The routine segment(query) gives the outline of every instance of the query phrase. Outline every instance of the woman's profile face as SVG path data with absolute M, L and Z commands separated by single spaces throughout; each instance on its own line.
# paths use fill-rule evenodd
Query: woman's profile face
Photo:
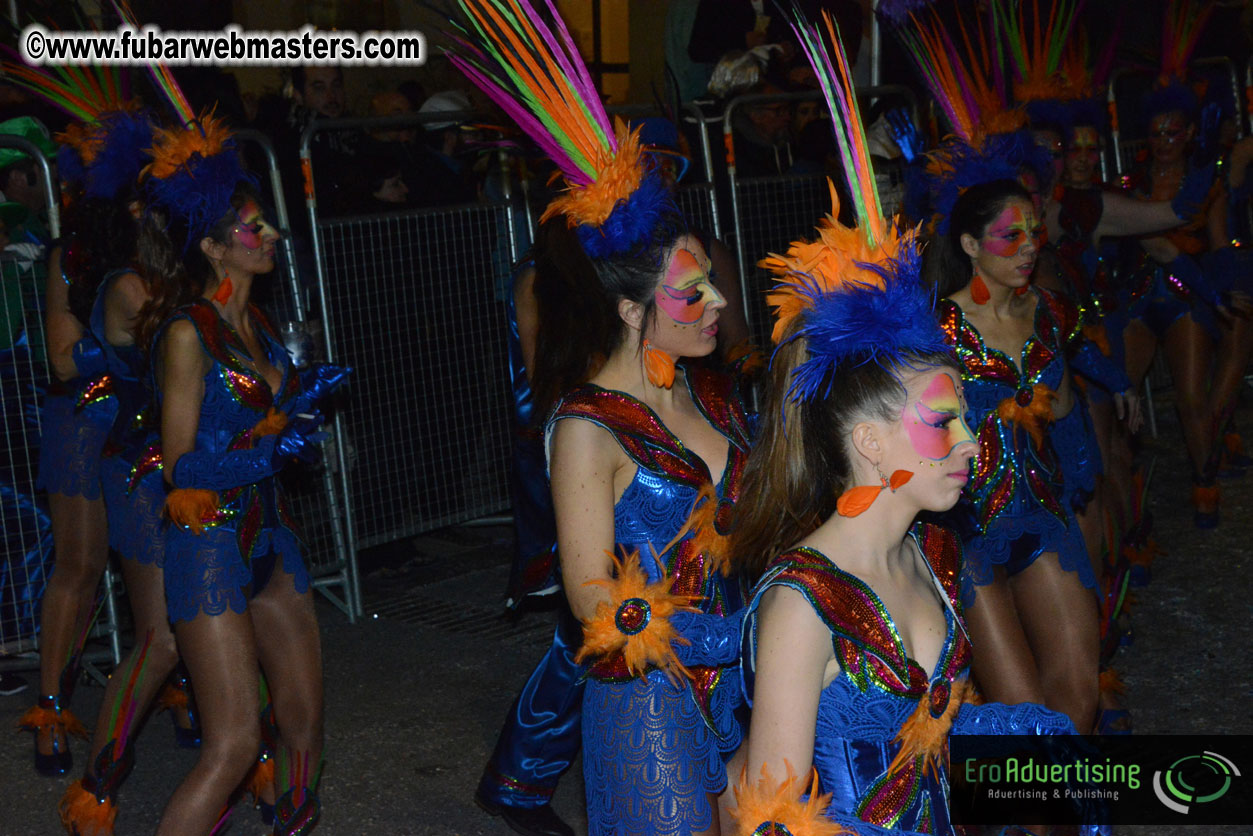
M 669 252 L 654 294 L 656 306 L 655 314 L 645 326 L 644 336 L 656 347 L 676 357 L 698 357 L 710 354 L 716 347 L 717 328 L 721 309 L 727 304 L 713 283 L 711 262 L 699 240 L 689 234 L 678 239 Z
M 229 231 L 226 251 L 222 258 L 222 263 L 228 274 L 233 271 L 255 275 L 266 273 L 273 269 L 275 242 L 281 237 L 267 219 L 255 200 L 248 199 L 237 212 L 237 222 Z
M 1010 198 L 985 229 L 982 235 L 976 239 L 969 235 L 962 235 L 963 248 L 972 260 L 974 271 L 987 282 L 993 282 L 1014 289 L 1027 286 L 1035 266 L 1043 230 L 1033 204 L 1020 198 Z
M 970 464 L 978 449 L 976 438 L 965 421 L 966 407 L 959 372 L 947 367 L 937 367 L 911 374 L 904 381 L 907 397 L 900 416 L 899 428 L 887 436 L 883 472 L 889 473 L 902 468 L 915 474 L 904 487 L 923 509 L 937 512 L 947 510 L 955 505 L 969 479 Z

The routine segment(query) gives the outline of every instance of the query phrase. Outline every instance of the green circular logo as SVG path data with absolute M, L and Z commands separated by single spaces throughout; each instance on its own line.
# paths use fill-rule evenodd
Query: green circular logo
M 1232 761 L 1216 753 L 1207 751 L 1200 755 L 1189 755 L 1176 760 L 1168 769 L 1155 771 L 1153 779 L 1154 792 L 1163 805 L 1176 812 L 1187 815 L 1192 805 L 1208 803 L 1220 799 L 1230 790 L 1234 777 L 1241 777 L 1241 773 Z

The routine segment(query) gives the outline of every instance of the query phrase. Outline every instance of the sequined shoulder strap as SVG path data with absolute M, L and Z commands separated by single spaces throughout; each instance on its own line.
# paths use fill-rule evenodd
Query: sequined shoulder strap
M 946 596 L 953 605 L 956 611 L 960 614 L 960 575 L 962 559 L 962 548 L 960 538 L 951 530 L 939 525 L 928 523 L 918 523 L 912 532 L 924 557 L 930 565 Z
M 233 371 L 242 373 L 246 371 L 232 349 L 243 350 L 241 346 L 236 345 L 218 312 L 207 300 L 199 299 L 176 310 L 170 321 L 183 317 L 192 323 L 207 354 L 216 362 Z
M 611 433 L 623 450 L 639 467 L 668 476 L 693 487 L 700 487 L 709 481 L 709 474 L 703 462 L 684 448 L 649 408 L 638 400 L 620 391 L 610 390 L 591 384 L 585 384 L 571 391 L 556 407 L 547 422 L 549 427 L 562 418 L 578 418 L 591 421 Z
M 1069 299 L 1048 289 L 1036 287 L 1040 305 L 1044 306 L 1045 312 L 1054 328 L 1059 344 L 1064 345 L 1071 341 L 1077 334 L 1082 323 L 1079 310 Z
M 900 683 L 909 684 L 908 662 L 903 646 L 895 634 L 880 600 L 864 582 L 834 566 L 825 556 L 813 549 L 801 548 L 780 555 L 769 567 L 758 588 L 758 595 L 771 585 L 784 585 L 802 594 L 832 633 L 840 663 L 860 688 L 864 689 L 867 667 L 861 658 L 863 653 L 870 653 L 888 667 Z
M 746 411 L 740 395 L 738 384 L 734 377 L 698 366 L 685 368 L 689 389 L 697 406 L 708 421 L 736 447 L 747 454 L 749 448 L 751 435 L 748 427 Z

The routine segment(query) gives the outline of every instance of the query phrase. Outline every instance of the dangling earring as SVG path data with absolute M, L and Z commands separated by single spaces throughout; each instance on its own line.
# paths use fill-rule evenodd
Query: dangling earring
M 1030 289 L 1030 284 L 1028 284 L 1014 289 L 1014 296 L 1022 296 L 1026 294 Z
M 224 305 L 227 304 L 233 293 L 233 285 L 228 271 L 224 271 L 224 277 L 219 287 L 213 295 L 212 300 Z
M 840 495 L 837 501 L 837 514 L 846 517 L 855 517 L 867 510 L 885 489 L 889 489 L 893 493 L 911 479 L 914 474 L 910 471 L 899 469 L 893 472 L 890 479 L 884 476 L 881 470 L 876 466 L 880 481 L 880 485 L 857 486 L 849 489 Z
M 986 304 L 990 299 L 990 292 L 981 275 L 976 272 L 971 282 L 970 289 L 970 295 L 974 303 L 978 305 Z
M 675 359 L 665 351 L 653 347 L 648 339 L 644 338 L 642 346 L 646 376 L 649 381 L 657 386 L 668 389 L 672 387 L 675 376 Z

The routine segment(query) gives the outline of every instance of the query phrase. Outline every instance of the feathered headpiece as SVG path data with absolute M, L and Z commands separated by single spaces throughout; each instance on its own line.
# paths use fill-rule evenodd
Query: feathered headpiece
M 1190 61 L 1199 39 L 1214 7 L 1214 3 L 1192 0 L 1171 0 L 1164 14 L 1161 41 L 1161 68 L 1153 88 L 1144 100 L 1144 114 L 1147 120 L 1159 114 L 1178 111 L 1194 116 L 1198 108 L 1199 98 L 1188 83 L 1188 70 Z
M 860 226 L 848 228 L 838 222 L 839 205 L 835 187 L 831 185 L 832 213 L 821 221 L 815 241 L 795 241 L 785 255 L 770 255 L 758 264 L 776 275 L 776 288 L 766 297 L 777 313 L 773 339 L 779 346 L 799 337 L 806 338 L 809 359 L 794 371 L 788 399 L 805 400 L 825 395 L 836 367 L 850 357 L 892 368 L 905 353 L 946 351 L 944 338 L 931 312 L 932 301 L 919 280 L 920 261 L 916 230 L 901 231 L 896 224 L 884 218 L 861 116 L 847 61 L 831 16 L 824 12 L 825 43 L 817 24 L 805 23 L 798 14 L 792 26 L 820 82 L 830 113 Z
M 4 61 L 4 73 L 8 80 L 35 93 L 78 120 L 55 138 L 62 143 L 57 156 L 59 176 L 67 183 L 82 184 L 85 196 L 109 199 L 136 181 L 143 162 L 143 150 L 151 144 L 152 127 L 149 115 L 131 100 L 125 74 L 115 67 L 90 66 L 37 68 L 13 61 Z
M 959 47 L 934 4 L 911 10 L 894 18 L 908 21 L 893 29 L 912 58 L 932 96 L 946 114 L 954 133 L 927 156 L 925 180 L 912 180 L 913 190 L 926 189 L 927 195 L 909 195 L 910 206 L 929 206 L 932 228 L 942 234 L 947 231 L 948 219 L 955 201 L 967 187 L 1008 177 L 1015 180 L 1024 166 L 1032 170 L 1044 185 L 1051 173 L 1051 160 L 1047 152 L 1036 147 L 1030 135 L 1023 130 L 1027 120 L 1025 111 L 1011 106 L 1001 63 L 983 25 L 964 8 L 953 3 Z
M 601 258 L 634 250 L 649 238 L 656 220 L 673 207 L 667 188 L 643 157 L 637 131 L 629 131 L 619 118 L 611 125 L 589 73 L 552 0 L 544 0 L 555 24 L 550 30 L 529 0 L 459 0 L 474 31 L 458 26 L 463 35 L 453 35 L 461 49 L 450 53 L 450 60 L 498 105 L 548 154 L 563 174 L 568 188 L 549 204 L 540 221 L 563 213 L 590 257 Z

